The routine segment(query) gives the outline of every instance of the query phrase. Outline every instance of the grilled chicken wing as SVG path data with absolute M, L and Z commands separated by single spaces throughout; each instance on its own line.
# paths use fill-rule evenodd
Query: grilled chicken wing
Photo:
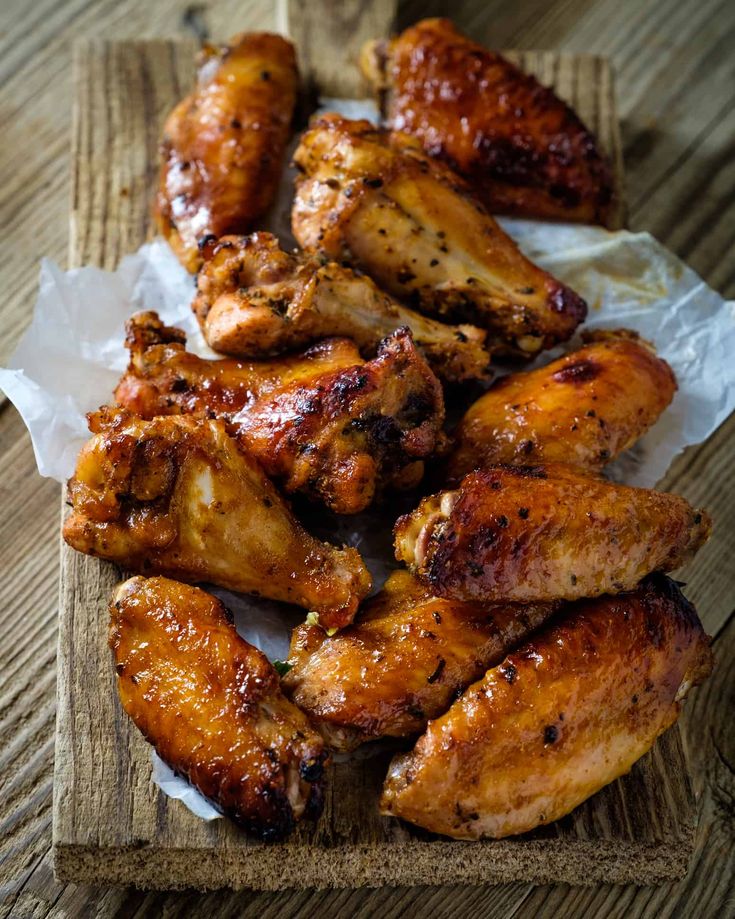
M 206 581 L 234 590 L 294 603 L 318 613 L 323 628 L 339 628 L 353 619 L 359 602 L 370 589 L 370 578 L 359 554 L 354 548 L 337 549 L 312 537 L 301 527 L 257 463 L 227 435 L 222 421 L 185 416 L 159 417 L 147 422 L 120 410 L 103 409 L 90 416 L 91 440 L 82 448 L 68 492 L 73 511 L 64 523 L 63 535 L 68 544 L 79 551 L 105 558 L 138 572 L 172 575 L 187 581 Z
M 263 653 L 239 637 L 222 602 L 203 591 L 162 577 L 135 577 L 118 586 L 110 602 L 110 645 L 114 653 L 120 698 L 125 711 L 162 758 L 176 771 L 184 775 L 229 818 L 268 841 L 288 835 L 298 819 L 320 815 L 323 795 L 323 765 L 327 756 L 321 736 L 312 728 L 304 714 L 283 696 L 276 672 Z
M 158 229 L 169 241 L 184 267 L 194 274 L 202 263 L 202 250 L 210 241 L 227 233 L 248 231 L 270 206 L 277 189 L 297 97 L 298 77 L 294 46 L 281 36 L 267 33 L 247 33 L 234 37 L 228 45 L 216 48 L 207 45 L 200 58 L 198 88 L 174 108 L 164 126 L 161 150 L 161 170 L 155 212 Z
M 270 476 L 277 478 L 289 492 L 299 491 L 323 501 L 336 513 L 356 513 L 367 508 L 378 490 L 389 484 L 405 487 L 420 479 L 424 460 L 443 440 L 444 407 L 441 386 L 413 344 L 408 329 L 398 330 L 380 344 L 377 357 L 365 364 L 351 341 L 330 339 L 300 355 L 264 362 L 261 377 L 258 364 L 229 360 L 205 360 L 185 352 L 182 332 L 164 327 L 155 313 L 140 313 L 128 321 L 129 368 L 115 392 L 120 405 L 148 419 L 158 415 L 198 412 L 227 420 L 229 429 Z M 279 363 L 283 367 L 282 384 L 277 385 Z
M 456 321 L 468 321 L 489 331 L 489 343 L 494 349 L 527 356 L 568 338 L 587 313 L 584 301 L 546 272 L 531 263 L 471 195 L 461 179 L 440 164 L 427 158 L 406 135 L 385 135 L 366 121 L 351 121 L 336 115 L 327 115 L 311 124 L 294 156 L 303 175 L 298 181 L 292 216 L 294 234 L 303 247 L 337 260 L 347 260 L 366 271 L 385 290 L 424 311 Z
M 436 374 L 448 381 L 460 381 L 485 377 L 490 357 L 484 346 L 485 332 L 471 325 L 450 326 L 425 317 L 402 306 L 382 291 L 367 277 L 335 263 L 284 252 L 273 235 L 261 232 L 247 237 L 225 237 L 213 249 L 198 278 L 198 291 L 193 306 L 208 344 L 221 353 L 238 356 L 268 355 L 307 345 L 327 335 L 344 335 L 353 338 L 365 356 L 372 355 L 379 341 L 400 327 L 410 327 L 417 345 L 423 350 Z
M 605 223 L 611 211 L 613 189 L 611 172 L 595 138 L 572 110 L 549 89 L 498 54 L 462 36 L 447 19 L 429 19 L 418 23 L 390 41 L 373 41 L 363 49 L 360 65 L 379 94 L 388 126 L 416 137 L 428 154 L 439 157 L 467 179 L 475 193 L 491 212 L 555 219 Z
M 417 510 L 398 519 L 395 529 L 396 557 L 426 579 L 437 595 L 464 601 L 504 601 L 523 602 L 590 597 L 632 589 L 646 574 L 657 570 L 670 571 L 680 566 L 700 548 L 709 536 L 712 522 L 705 512 L 693 508 L 680 496 L 614 484 L 559 463 L 540 466 L 497 466 L 467 474 L 456 491 L 446 491 L 423 499 Z
M 675 722 L 688 689 L 702 682 L 711 670 L 713 655 L 695 611 L 671 580 L 657 574 L 645 580 L 633 593 L 577 602 L 536 637 L 508 657 L 467 690 L 445 715 L 431 723 L 412 751 L 393 759 L 382 795 L 381 810 L 436 832 L 462 839 L 497 838 L 524 832 L 559 819 L 607 784 L 627 772 L 651 748 L 657 736 Z
M 535 371 L 509 375 L 499 381 L 466 412 L 456 431 L 457 447 L 449 462 L 449 482 L 457 482 L 471 469 L 501 463 L 567 462 L 595 471 L 627 449 L 653 424 L 671 401 L 676 390 L 676 380 L 668 364 L 634 333 L 622 331 L 591 334 L 587 345 Z
M 329 639 L 321 629 L 305 623 L 294 630 L 289 661 L 292 667 L 282 682 L 296 704 L 307 713 L 333 748 L 348 751 L 365 741 L 385 736 L 402 737 L 421 732 L 428 720 L 444 713 L 457 693 L 484 674 L 488 667 L 499 662 L 507 651 L 545 621 L 557 607 L 553 603 L 521 605 L 460 603 L 433 597 L 425 584 L 404 570 L 392 573 L 381 592 L 363 606 L 357 622 Z

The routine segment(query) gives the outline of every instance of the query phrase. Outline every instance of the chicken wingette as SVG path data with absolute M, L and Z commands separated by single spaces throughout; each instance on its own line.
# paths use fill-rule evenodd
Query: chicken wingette
M 586 315 L 586 304 L 573 291 L 533 264 L 470 193 L 463 181 L 441 164 L 423 155 L 416 141 L 399 134 L 387 135 L 366 121 L 352 121 L 333 114 L 319 118 L 302 137 L 294 159 L 302 174 L 298 179 L 292 215 L 293 234 L 305 249 L 339 261 L 348 261 L 366 272 L 384 289 L 417 309 L 453 321 L 470 322 L 487 330 L 490 350 L 530 357 L 560 341 L 567 340 Z
M 563 611 L 541 633 L 507 657 L 464 693 L 443 716 L 432 722 L 411 752 L 394 757 L 384 787 L 380 810 L 435 832 L 462 839 L 499 838 L 524 832 L 559 819 L 610 782 L 627 773 L 661 733 L 674 723 L 689 689 L 705 680 L 713 665 L 709 643 L 694 609 L 669 578 L 654 574 L 631 593 L 577 602 Z
M 220 47 L 206 46 L 200 55 L 198 87 L 175 107 L 165 122 L 160 154 L 161 168 L 154 213 L 159 231 L 166 237 L 185 268 L 193 274 L 200 268 L 208 244 L 224 234 L 249 231 L 270 206 L 277 190 L 297 98 L 298 76 L 294 46 L 281 36 L 267 33 L 246 33 L 234 37 L 228 44 Z
M 79 551 L 110 560 L 138 573 L 167 575 L 191 582 L 209 582 L 233 590 L 297 604 L 317 614 L 323 628 L 339 628 L 352 620 L 359 604 L 370 588 L 370 576 L 356 548 L 340 549 L 311 537 L 301 526 L 260 467 L 226 432 L 223 421 L 189 416 L 172 416 L 143 420 L 119 409 L 103 409 L 89 416 L 93 436 L 81 450 L 74 477 L 69 481 L 68 498 L 73 510 L 63 525 L 65 542 Z
M 471 325 L 449 326 L 406 308 L 378 288 L 371 279 L 337 263 L 284 252 L 273 235 L 261 231 L 250 236 L 226 237 L 214 246 L 197 279 L 198 291 L 193 306 L 208 345 L 223 354 L 250 357 L 276 354 L 307 345 L 328 335 L 351 336 L 365 356 L 371 356 L 380 341 L 398 328 L 407 326 L 438 377 L 450 382 L 484 378 L 491 357 L 484 347 L 485 332 Z
M 441 715 L 461 691 L 480 676 L 550 616 L 558 604 L 471 604 L 435 598 L 425 584 L 405 571 L 396 571 L 390 576 L 382 590 L 361 608 L 357 621 L 331 638 L 322 629 L 305 623 L 294 629 L 288 663 L 292 666 L 283 679 L 285 689 L 336 751 L 352 750 L 362 742 L 388 736 L 403 737 L 422 732 L 428 721 Z
M 457 444 L 448 464 L 448 480 L 455 483 L 474 468 L 503 463 L 565 462 L 596 471 L 634 444 L 658 418 L 671 401 L 677 388 L 674 373 L 665 361 L 657 357 L 654 349 L 632 332 L 599 332 L 586 336 L 587 345 L 535 371 L 506 375 L 468 409 L 455 432 Z
M 499 54 L 461 35 L 448 19 L 428 19 L 415 24 L 394 39 L 369 42 L 361 54 L 361 67 L 379 95 L 388 127 L 417 137 L 426 153 L 441 159 L 466 178 L 475 194 L 491 212 L 559 220 L 607 223 L 613 209 L 612 173 L 596 139 L 570 107 L 540 83 Z
M 267 841 L 285 837 L 302 817 L 318 817 L 322 807 L 324 764 L 327 758 L 323 740 L 300 710 L 283 696 L 276 671 L 261 651 L 240 638 L 222 602 L 204 591 L 163 577 L 134 577 L 119 585 L 111 598 L 109 642 L 114 655 L 120 699 L 125 711 L 166 764 L 184 776 L 231 820 Z
M 227 421 L 229 431 L 288 492 L 301 492 L 323 502 L 338 514 L 362 512 L 384 488 L 413 486 L 422 475 L 424 460 L 443 443 L 444 402 L 441 387 L 404 328 L 394 332 L 380 344 L 376 358 L 365 363 L 351 340 L 329 339 L 301 354 L 268 361 L 247 363 L 230 359 L 206 360 L 186 352 L 183 332 L 165 327 L 155 313 L 140 313 L 128 320 L 128 346 L 132 355 L 130 364 L 114 395 L 119 405 L 146 418 L 168 414 L 201 413 Z
M 648 572 L 674 570 L 685 562 L 704 544 L 712 528 L 709 516 L 679 496 L 615 484 L 561 463 L 533 467 L 501 465 L 468 473 L 457 490 L 442 492 L 424 499 L 415 511 L 398 519 L 394 533 L 397 558 L 427 581 L 436 595 L 463 601 L 499 601 L 528 602 L 589 597 L 633 589 Z

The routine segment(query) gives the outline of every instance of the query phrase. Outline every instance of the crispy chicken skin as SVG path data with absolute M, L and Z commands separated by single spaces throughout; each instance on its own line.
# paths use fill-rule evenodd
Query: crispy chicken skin
M 288 492 L 298 491 L 323 502 L 335 512 L 348 514 L 363 511 L 386 485 L 405 487 L 415 484 L 423 472 L 423 462 L 443 441 L 444 404 L 441 386 L 412 342 L 409 330 L 399 329 L 381 343 L 376 357 L 366 364 L 350 340 L 327 340 L 301 355 L 263 362 L 263 376 L 259 379 L 258 364 L 230 360 L 206 360 L 185 352 L 182 332 L 165 327 L 154 312 L 134 315 L 127 325 L 131 364 L 115 393 L 118 404 L 148 419 L 158 415 L 198 412 L 227 420 L 229 429 L 270 476 L 281 482 Z M 282 384 L 277 384 L 279 363 L 283 367 Z
M 276 193 L 297 97 L 298 77 L 294 46 L 281 36 L 266 33 L 244 33 L 233 38 L 228 45 L 218 47 L 206 46 L 200 56 L 198 87 L 175 107 L 165 122 L 161 147 L 161 169 L 155 212 L 158 229 L 166 237 L 185 268 L 193 274 L 199 269 L 207 243 L 225 234 L 248 231 L 269 207 Z
M 690 558 L 708 538 L 712 524 L 708 515 L 679 496 L 615 484 L 561 463 L 534 467 L 499 465 L 467 474 L 456 491 L 445 491 L 424 499 L 415 511 L 398 519 L 394 532 L 397 558 L 427 580 L 436 595 L 463 601 L 498 601 L 529 602 L 556 599 L 571 600 L 632 589 L 648 572 L 674 570 Z
M 217 351 L 234 356 L 271 355 L 310 344 L 326 335 L 351 336 L 365 356 L 372 356 L 379 341 L 400 327 L 410 327 L 416 342 L 439 377 L 451 382 L 485 377 L 490 357 L 484 346 L 485 331 L 470 325 L 453 326 L 438 322 L 406 308 L 378 288 L 371 279 L 337 263 L 284 252 L 273 235 L 261 232 L 246 236 L 226 236 L 213 249 L 197 279 L 198 291 L 193 306 L 207 343 Z
M 412 751 L 393 759 L 384 787 L 380 810 L 439 833 L 462 839 L 499 838 L 524 832 L 559 819 L 611 781 L 628 772 L 678 716 L 683 698 L 691 687 L 702 682 L 711 671 L 713 654 L 694 609 L 668 577 L 654 574 L 631 593 L 581 601 L 569 607 L 544 630 L 474 684 L 442 717 L 431 723 Z
M 620 330 L 615 332 L 597 332 L 589 336 L 587 345 L 535 371 L 508 375 L 500 380 L 467 410 L 455 433 L 457 445 L 449 463 L 448 480 L 454 484 L 474 468 L 503 463 L 567 462 L 595 471 L 627 449 L 654 423 L 671 401 L 677 388 L 673 371 L 637 333 Z
M 423 731 L 428 719 L 440 716 L 463 689 L 484 674 L 487 668 L 499 662 L 511 647 L 523 639 L 549 617 L 556 607 L 553 603 L 521 605 L 463 603 L 435 598 L 422 582 L 404 570 L 392 573 L 382 591 L 364 605 L 356 622 L 329 639 L 321 628 L 304 623 L 293 631 L 289 661 L 292 667 L 283 680 L 287 692 L 301 709 L 305 711 L 335 750 L 352 750 L 362 742 L 386 736 L 403 737 Z
M 294 159 L 303 174 L 298 181 L 292 214 L 293 233 L 304 248 L 338 261 L 347 260 L 368 273 L 383 289 L 423 311 L 453 321 L 468 321 L 487 330 L 490 348 L 527 357 L 568 338 L 586 315 L 586 304 L 575 293 L 529 261 L 471 194 L 464 182 L 441 164 L 423 155 L 416 142 L 404 135 L 382 133 L 366 121 L 353 121 L 331 114 L 314 121 L 302 137 Z
M 361 68 L 379 94 L 388 126 L 417 138 L 428 155 L 438 157 L 467 179 L 474 192 L 491 212 L 561 220 L 605 223 L 610 213 L 613 196 L 612 174 L 595 138 L 569 106 L 546 87 L 501 56 L 459 34 L 448 19 L 426 19 L 391 40 L 370 42 L 362 51 Z
M 319 816 L 323 795 L 323 765 L 327 757 L 323 741 L 303 713 L 283 696 L 277 673 L 262 652 L 239 637 L 222 602 L 204 591 L 163 577 L 134 577 L 117 586 L 110 603 L 110 645 L 114 654 L 122 707 L 165 762 L 184 776 L 232 820 L 267 841 L 285 837 L 300 818 Z
M 257 463 L 226 433 L 223 421 L 189 416 L 158 417 L 148 422 L 118 409 L 102 409 L 89 417 L 93 436 L 81 450 L 67 493 L 73 510 L 64 523 L 63 534 L 67 543 L 79 551 L 111 560 L 135 572 L 163 574 L 193 582 L 210 582 L 229 589 L 297 604 L 318 613 L 323 628 L 339 628 L 352 620 L 359 604 L 370 588 L 370 577 L 356 549 L 338 549 L 307 534 Z
M 186 333 L 178 328 L 166 326 L 154 311 L 135 313 L 126 323 L 126 346 L 130 353 L 130 363 L 115 391 L 116 403 L 146 419 L 157 415 L 202 413 L 230 420 L 245 407 L 285 387 L 318 379 L 322 376 L 363 363 L 355 343 L 345 338 L 327 338 L 302 353 L 286 355 L 270 360 L 205 359 L 186 351 Z

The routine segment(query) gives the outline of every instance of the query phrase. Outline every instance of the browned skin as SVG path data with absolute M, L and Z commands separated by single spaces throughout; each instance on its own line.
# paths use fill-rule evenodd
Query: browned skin
M 67 492 L 73 510 L 63 525 L 64 540 L 78 551 L 108 559 L 134 572 L 162 574 L 193 582 L 209 582 L 234 590 L 293 603 L 318 613 L 323 628 L 337 628 L 349 623 L 370 587 L 370 577 L 356 549 L 338 549 L 307 534 L 257 463 L 226 433 L 224 422 L 191 416 L 160 417 L 147 421 L 115 409 L 103 409 L 89 417 L 93 438 L 82 448 Z
M 225 234 L 248 231 L 270 206 L 276 193 L 297 97 L 298 77 L 294 46 L 281 36 L 267 33 L 247 33 L 234 37 L 229 44 L 219 47 L 206 46 L 200 55 L 198 87 L 175 107 L 165 122 L 160 154 L 161 170 L 154 212 L 159 231 L 167 238 L 184 267 L 193 274 L 200 268 L 206 243 Z
M 135 313 L 126 323 L 126 346 L 131 354 L 128 369 L 115 390 L 116 403 L 146 419 L 165 414 L 205 413 L 230 420 L 245 407 L 290 385 L 318 379 L 322 376 L 363 363 L 355 343 L 345 338 L 327 338 L 302 353 L 286 355 L 270 360 L 203 359 L 186 350 L 186 334 L 178 328 L 165 326 L 155 311 Z
M 404 570 L 392 573 L 382 591 L 364 605 L 356 622 L 329 639 L 322 629 L 304 623 L 293 631 L 289 661 L 293 668 L 284 676 L 284 686 L 295 703 L 307 713 L 334 749 L 352 750 L 362 742 L 386 736 L 403 737 L 422 732 L 428 720 L 442 714 L 457 695 L 549 617 L 558 604 L 470 604 L 436 598 L 422 582 Z
M 273 235 L 261 232 L 246 236 L 226 236 L 213 249 L 197 279 L 198 290 L 193 307 L 207 342 L 218 352 L 236 356 L 270 355 L 305 346 L 327 335 L 347 335 L 356 342 L 364 356 L 372 356 L 380 340 L 402 326 L 411 329 L 414 339 L 439 377 L 452 382 L 484 378 L 491 357 L 484 346 L 485 331 L 470 325 L 451 326 L 431 319 L 405 307 L 379 289 L 371 279 L 337 263 L 284 252 Z
M 695 611 L 670 579 L 654 574 L 631 593 L 578 602 L 469 689 L 442 717 L 431 723 L 412 751 L 394 758 L 384 786 L 380 810 L 439 833 L 462 839 L 499 838 L 524 832 L 559 819 L 610 782 L 624 774 L 649 750 L 658 736 L 676 721 L 687 690 L 705 680 L 713 665 L 709 644 Z
M 351 121 L 336 115 L 326 115 L 311 124 L 295 154 L 295 161 L 303 174 L 298 182 L 292 215 L 293 232 L 302 247 L 333 259 L 349 261 L 372 276 L 382 288 L 420 310 L 453 321 L 468 321 L 488 331 L 488 344 L 495 350 L 528 356 L 568 338 L 587 313 L 583 299 L 528 260 L 476 199 L 458 176 L 420 151 L 418 142 L 403 135 L 386 135 L 366 121 Z
M 127 714 L 168 765 L 186 778 L 238 825 L 266 840 L 284 838 L 302 817 L 318 817 L 323 797 L 323 765 L 327 757 L 323 741 L 303 713 L 283 696 L 277 673 L 262 652 L 239 637 L 223 604 L 202 590 L 160 577 L 134 577 L 118 586 L 110 600 L 110 643 L 115 659 L 120 699 Z
M 571 600 L 632 589 L 647 574 L 655 570 L 670 571 L 682 565 L 703 545 L 711 531 L 711 518 L 679 496 L 615 484 L 560 463 L 541 466 L 496 466 L 467 474 L 456 491 L 446 491 L 424 499 L 417 510 L 398 519 L 395 529 L 396 557 L 428 581 L 434 593 L 454 600 L 531 602 L 558 599 Z
M 627 449 L 655 422 L 671 401 L 677 388 L 674 374 L 667 363 L 656 356 L 655 351 L 634 333 L 621 330 L 616 332 L 592 333 L 587 345 L 535 371 L 508 375 L 500 380 L 468 409 L 456 431 L 457 446 L 449 462 L 448 481 L 454 484 L 474 468 L 503 463 L 566 462 L 595 471 Z
M 227 360 L 204 360 L 186 352 L 181 331 L 164 327 L 155 313 L 140 313 L 128 321 L 129 368 L 115 392 L 118 404 L 146 418 L 167 414 L 202 413 L 228 421 L 228 429 L 259 462 L 266 472 L 283 484 L 288 493 L 299 491 L 323 502 L 335 512 L 348 514 L 362 511 L 387 484 L 405 488 L 421 478 L 424 460 L 443 442 L 444 403 L 441 386 L 413 344 L 408 330 L 397 330 L 379 346 L 377 357 L 365 364 L 351 341 L 330 338 L 301 355 L 263 362 L 263 375 L 259 378 L 258 364 Z M 282 382 L 278 383 L 278 365 L 283 367 Z
M 595 138 L 570 107 L 546 87 L 501 56 L 466 38 L 447 19 L 426 19 L 389 41 L 375 41 L 366 45 L 361 56 L 362 69 L 379 94 L 388 126 L 416 137 L 429 155 L 440 158 L 467 179 L 477 197 L 494 213 L 605 224 L 611 212 L 613 189 L 611 172 Z

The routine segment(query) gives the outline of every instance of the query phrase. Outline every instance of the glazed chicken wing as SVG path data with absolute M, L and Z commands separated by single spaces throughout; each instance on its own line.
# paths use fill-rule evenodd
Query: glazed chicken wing
M 422 476 L 424 459 L 443 443 L 444 404 L 441 386 L 413 344 L 408 329 L 398 330 L 380 344 L 377 357 L 365 364 L 351 341 L 330 339 L 300 355 L 264 362 L 261 377 L 257 362 L 246 363 L 233 360 L 204 360 L 186 352 L 180 330 L 165 328 L 155 313 L 140 313 L 128 321 L 128 345 L 131 351 L 131 364 L 116 391 L 117 403 L 147 419 L 159 415 L 198 412 L 227 420 L 229 429 L 270 476 L 279 480 L 289 492 L 299 491 L 321 500 L 336 513 L 356 513 L 367 508 L 377 492 L 390 485 L 406 488 Z M 279 363 L 283 369 L 281 385 L 277 384 Z
M 452 382 L 485 377 L 490 357 L 484 346 L 485 332 L 471 325 L 451 326 L 428 318 L 395 302 L 368 278 L 336 263 L 284 252 L 273 235 L 261 232 L 247 237 L 225 237 L 214 247 L 197 280 L 198 290 L 193 306 L 208 345 L 222 353 L 237 356 L 270 355 L 306 345 L 328 335 L 349 335 L 367 357 L 372 355 L 379 341 L 400 327 L 410 327 L 414 339 L 439 377 Z
M 415 511 L 398 519 L 395 529 L 396 557 L 427 580 L 435 594 L 456 600 L 528 602 L 589 597 L 632 589 L 647 573 L 677 569 L 699 549 L 709 536 L 712 521 L 704 511 L 694 509 L 680 496 L 615 484 L 558 463 L 541 466 L 496 466 L 467 474 L 456 491 L 445 491 L 424 499 Z
M 551 602 L 525 605 L 461 603 L 433 597 L 425 584 L 404 570 L 392 573 L 382 591 L 364 605 L 356 622 L 329 639 L 320 628 L 305 623 L 294 630 L 289 659 L 292 668 L 283 679 L 285 688 L 296 704 L 306 712 L 333 748 L 348 751 L 365 741 L 385 736 L 404 737 L 421 732 L 429 720 L 442 714 L 460 691 L 484 674 L 488 667 L 500 661 L 508 650 L 546 620 L 557 606 Z
M 283 696 L 276 672 L 263 653 L 239 637 L 222 603 L 202 590 L 160 577 L 135 577 L 118 586 L 110 602 L 110 645 L 114 654 L 122 707 L 165 762 L 184 776 L 232 820 L 267 841 L 285 837 L 300 818 L 319 816 L 323 794 L 323 765 L 327 756 L 321 736 L 312 728 L 304 714 Z
M 294 156 L 303 174 L 298 181 L 292 216 L 294 234 L 303 247 L 333 259 L 350 261 L 371 275 L 382 288 L 422 310 L 455 321 L 468 321 L 488 331 L 488 342 L 493 349 L 527 357 L 568 338 L 586 315 L 586 303 L 568 288 L 529 261 L 480 204 L 473 199 L 463 181 L 440 164 L 427 158 L 406 135 L 385 135 L 366 121 L 351 121 L 336 115 L 327 115 L 311 124 Z
M 248 33 L 234 37 L 226 47 L 206 47 L 200 57 L 198 87 L 172 110 L 164 126 L 161 150 L 161 169 L 155 212 L 158 229 L 168 240 L 185 268 L 194 274 L 201 265 L 202 251 L 210 241 L 227 233 L 248 231 L 270 206 L 277 189 L 297 97 L 298 77 L 294 46 L 278 34 Z
M 695 611 L 671 580 L 659 574 L 646 579 L 633 593 L 576 602 L 534 639 L 510 655 L 465 692 L 444 716 L 431 723 L 412 751 L 393 759 L 384 787 L 380 810 L 436 832 L 462 839 L 499 838 L 524 832 L 559 819 L 607 784 L 628 772 L 636 761 L 649 750 L 658 736 L 675 722 L 688 689 L 702 682 L 711 670 L 713 655 Z
M 474 192 L 491 212 L 551 219 L 606 223 L 611 212 L 613 189 L 611 172 L 596 140 L 568 105 L 536 80 L 501 56 L 459 34 L 448 19 L 430 19 L 417 23 L 392 40 L 370 42 L 361 54 L 362 69 L 379 94 L 388 126 L 416 137 L 427 154 L 440 158 L 467 179 Z
M 509 375 L 500 380 L 466 412 L 456 431 L 457 447 L 449 462 L 449 482 L 457 482 L 471 469 L 501 463 L 565 462 L 595 471 L 627 449 L 653 424 L 671 401 L 676 390 L 676 381 L 669 364 L 656 356 L 655 351 L 634 333 L 621 331 L 592 333 L 586 346 L 534 371 Z
M 294 603 L 318 613 L 323 628 L 339 628 L 352 620 L 360 601 L 370 589 L 370 577 L 356 549 L 339 549 L 313 538 L 302 528 L 257 463 L 227 434 L 222 421 L 186 416 L 158 417 L 148 422 L 120 410 L 104 409 L 90 416 L 91 440 L 83 447 L 67 492 L 73 510 L 63 525 L 64 540 L 76 550 L 107 559 L 137 572 L 163 574 L 194 582 L 210 582 L 229 589 Z

